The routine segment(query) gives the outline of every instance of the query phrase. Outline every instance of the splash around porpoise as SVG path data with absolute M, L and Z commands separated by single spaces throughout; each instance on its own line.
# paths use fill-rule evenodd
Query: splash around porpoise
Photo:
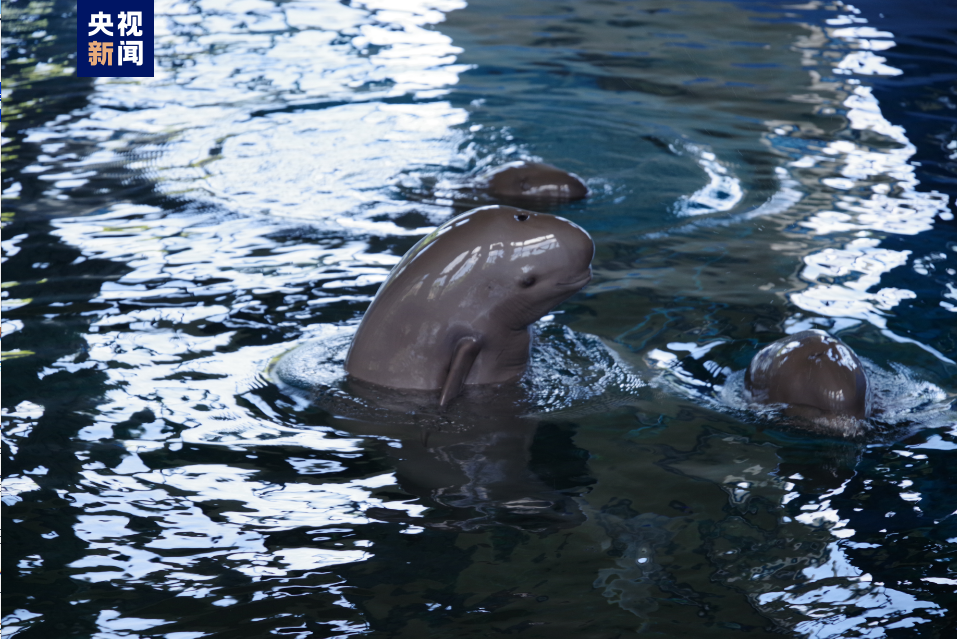
M 549 317 L 532 325 L 535 336 L 531 346 L 527 369 L 519 379 L 496 384 L 465 387 L 459 400 L 441 408 L 437 402 L 439 391 L 389 388 L 354 380 L 345 372 L 344 363 L 357 329 L 357 325 L 323 326 L 302 342 L 273 359 L 266 367 L 264 377 L 302 408 L 316 407 L 332 415 L 352 420 L 369 421 L 377 420 L 398 432 L 410 427 L 459 430 L 470 428 L 486 416 L 492 420 L 503 414 L 535 419 L 576 417 L 648 400 L 644 393 L 649 387 L 598 337 L 574 331 Z
M 659 371 L 648 381 L 652 386 L 721 412 L 729 412 L 760 427 L 830 438 L 873 442 L 896 440 L 920 429 L 936 427 L 953 421 L 955 414 L 951 406 L 954 397 L 933 383 L 924 380 L 903 365 L 892 363 L 887 371 L 865 357 L 857 355 L 845 344 L 821 331 L 802 331 L 771 343 L 756 353 L 746 369 L 734 370 L 733 364 L 741 345 L 731 340 L 718 340 L 689 349 L 689 345 L 681 345 L 692 354 L 682 357 L 655 348 L 643 356 L 644 363 Z M 845 355 L 845 366 L 829 360 L 832 374 L 846 368 L 846 379 L 834 381 L 814 377 L 816 367 L 808 363 L 808 356 L 828 356 Z M 782 364 L 781 350 L 790 348 L 805 355 L 797 373 Z M 845 389 L 847 402 L 843 400 L 829 406 L 823 397 L 836 388 Z

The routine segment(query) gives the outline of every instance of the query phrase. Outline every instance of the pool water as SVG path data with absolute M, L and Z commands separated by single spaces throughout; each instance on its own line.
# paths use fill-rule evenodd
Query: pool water
M 957 629 L 957 403 L 957 9 L 939 2 L 623 0 L 156 1 L 156 70 L 153 79 L 74 78 L 75 2 L 3 0 L 3 572 L 3 637 L 476 637 L 787 636 L 810 637 L 948 637 Z M 408 395 L 361 387 L 343 376 L 342 359 L 363 313 L 389 270 L 417 240 L 451 217 L 485 201 L 471 188 L 488 169 L 515 160 L 545 161 L 580 175 L 592 191 L 586 200 L 549 209 L 584 227 L 597 243 L 591 284 L 538 323 L 529 371 L 518 385 L 470 390 L 441 412 Z M 751 357 L 769 342 L 812 327 L 838 335 L 863 359 L 876 413 L 852 439 L 807 432 L 773 409 L 757 410 L 745 401 L 741 379 Z

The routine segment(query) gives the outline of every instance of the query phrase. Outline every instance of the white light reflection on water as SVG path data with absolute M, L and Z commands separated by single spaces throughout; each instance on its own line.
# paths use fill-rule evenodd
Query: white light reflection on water
M 31 434 L 37 421 L 44 414 L 44 408 L 30 401 L 23 401 L 11 409 L 2 408 L 2 439 L 3 445 L 9 448 L 11 455 L 16 455 L 19 448 L 20 443 L 25 441 Z M 8 506 L 15 504 L 21 500 L 18 494 L 38 489 L 38 485 L 31 477 L 11 475 L 4 477 L 2 484 L 2 502 Z M 36 470 L 29 474 L 38 474 Z
M 399 256 L 371 248 L 366 236 L 418 235 L 427 228 L 408 229 L 388 219 L 412 208 L 389 191 L 399 172 L 423 166 L 461 164 L 464 113 L 442 100 L 460 68 L 451 40 L 431 29 L 455 3 L 387 4 L 213 3 L 167 5 L 160 45 L 183 66 L 161 68 L 157 78 L 143 83 L 102 80 L 82 118 L 55 122 L 30 136 L 53 159 L 66 138 L 87 135 L 95 151 L 79 160 L 40 159 L 34 167 L 60 197 L 133 151 L 131 166 L 157 180 L 161 192 L 219 204 L 219 212 L 176 213 L 146 206 L 113 206 L 106 214 L 53 221 L 56 235 L 90 259 L 108 259 L 131 270 L 106 283 L 84 313 L 93 320 L 83 348 L 40 371 L 42 377 L 95 368 L 107 381 L 90 426 L 79 433 L 82 482 L 69 497 L 83 514 L 75 533 L 93 549 L 69 567 L 80 580 L 159 585 L 163 590 L 229 607 L 240 602 L 208 584 L 197 563 L 211 560 L 261 581 L 363 560 L 372 551 L 365 540 L 343 547 L 266 544 L 266 533 L 302 527 L 359 526 L 367 506 L 384 506 L 418 518 L 422 507 L 384 496 L 397 479 L 381 469 L 359 479 L 341 480 L 349 459 L 364 454 L 360 438 L 287 422 L 249 390 L 262 382 L 255 376 L 294 339 L 343 322 L 343 331 Z M 855 137 L 806 148 L 789 169 L 774 167 L 780 187 L 763 206 L 713 225 L 792 214 L 800 202 L 827 194 L 826 212 L 803 216 L 802 276 L 820 292 L 819 304 L 847 299 L 850 310 L 830 315 L 846 325 L 863 319 L 877 325 L 911 292 L 879 286 L 882 276 L 913 258 L 909 252 L 881 248 L 879 234 L 923 232 L 940 212 L 940 197 L 918 193 L 907 136 L 884 121 L 873 95 L 844 71 L 887 73 L 883 58 L 849 54 L 833 68 L 848 116 Z M 755 526 L 810 582 L 809 589 L 778 589 L 762 595 L 769 620 L 782 618 L 774 604 L 805 619 L 796 629 L 819 637 L 851 629 L 880 636 L 868 623 L 906 624 L 911 611 L 935 609 L 914 597 L 873 584 L 847 564 L 851 529 L 823 497 L 794 518 L 778 517 L 788 527 Z M 682 467 L 695 500 L 701 495 L 699 478 L 718 484 L 734 514 L 721 524 L 732 528 L 762 498 L 784 507 L 804 494 L 776 474 L 775 446 L 752 446 L 741 436 L 721 454 Z M 625 403 L 595 401 L 607 382 L 583 383 L 615 369 L 599 361 L 591 378 L 566 371 L 571 353 L 594 364 L 601 345 L 575 341 L 546 326 L 556 347 L 539 353 L 533 367 L 563 373 L 535 378 L 551 408 L 574 407 L 574 391 L 605 412 Z M 727 144 L 716 141 L 714 149 L 696 144 L 693 157 L 707 176 L 671 203 L 699 205 L 686 214 L 730 211 L 740 203 L 746 167 L 728 162 Z M 285 482 L 271 480 L 258 462 L 219 463 L 172 454 L 174 467 L 163 466 L 163 451 L 226 451 L 253 454 L 279 446 L 297 474 Z M 693 359 L 718 379 L 732 374 L 720 349 L 724 342 L 689 333 L 656 342 Z M 730 587 L 751 594 L 784 563 L 747 553 L 733 540 Z M 637 464 L 626 448 L 591 457 L 591 472 L 605 471 L 605 486 L 647 493 L 644 483 L 619 478 L 627 469 L 661 465 L 658 456 Z M 102 637 L 124 635 L 155 622 L 106 611 L 98 619 Z M 829 36 L 874 51 L 892 46 L 881 34 L 856 27 Z M 4 441 L 15 447 L 32 429 L 28 406 L 4 423 Z M 339 227 L 337 237 L 283 223 L 276 216 L 301 217 Z M 120 463 L 90 461 L 85 447 L 115 445 Z M 676 525 L 676 518 L 636 515 L 635 530 Z M 624 368 L 612 385 L 634 395 L 644 383 Z M 624 557 L 652 569 L 659 559 L 634 546 Z M 452 209 L 435 201 L 414 206 L 429 220 Z M 896 483 L 901 499 L 915 505 L 925 490 Z M 158 529 L 136 539 L 136 517 L 155 521 Z M 114 429 L 148 410 L 152 416 L 126 433 Z M 885 379 L 906 390 L 919 382 L 901 373 Z M 923 445 L 927 450 L 954 447 L 936 434 Z M 948 399 L 938 388 L 924 385 L 928 403 Z M 731 283 L 701 289 L 709 296 L 737 289 Z M 699 555 L 699 536 L 675 543 Z M 34 491 L 38 484 L 25 477 L 10 488 Z M 578 571 L 587 576 L 595 554 L 589 551 Z M 676 363 L 674 354 L 652 349 L 663 363 Z M 208 510 L 215 502 L 235 502 L 234 510 Z M 269 333 L 269 346 L 243 341 Z M 269 216 L 230 217 L 229 212 L 264 212 Z M 710 387 L 692 370 L 686 383 Z M 710 566 L 692 572 L 711 583 Z M 699 520 L 722 521 L 720 514 L 698 514 Z M 398 522 L 409 535 L 424 531 Z M 477 560 L 473 570 L 494 572 Z M 338 305 L 327 317 L 317 309 Z M 655 530 L 638 541 L 656 541 Z M 599 438 L 615 440 L 609 428 Z M 275 596 L 265 587 L 255 596 Z
M 253 471 L 222 465 L 199 464 L 150 471 L 139 455 L 184 446 L 226 446 L 234 450 L 271 445 L 349 456 L 362 453 L 359 440 L 331 436 L 328 429 L 305 429 L 255 417 L 237 405 L 237 397 L 256 385 L 255 375 L 286 346 L 229 346 L 243 326 L 300 329 L 316 304 L 354 298 L 330 294 L 333 289 L 371 285 L 384 278 L 397 256 L 371 253 L 363 240 L 315 239 L 296 244 L 276 242 L 269 235 L 290 231 L 282 222 L 193 212 L 177 215 L 147 206 L 117 205 L 99 216 L 58 220 L 56 233 L 86 256 L 124 263 L 131 271 L 103 285 L 94 303 L 106 304 L 86 335 L 87 349 L 56 362 L 42 374 L 93 367 L 111 378 L 96 422 L 78 434 L 83 441 L 114 440 L 113 427 L 145 411 L 153 417 L 136 428 L 134 440 L 119 440 L 125 455 L 112 469 L 87 461 L 80 490 L 70 497 L 84 513 L 74 530 L 93 552 L 69 565 L 76 579 L 162 582 L 165 589 L 188 597 L 209 596 L 192 567 L 210 558 L 258 580 L 363 560 L 369 553 L 362 548 L 285 548 L 274 554 L 262 544 L 268 531 L 365 523 L 364 508 L 387 504 L 370 493 L 396 482 L 392 473 L 362 479 L 275 484 L 252 477 Z M 414 166 L 449 163 L 462 139 L 452 128 L 465 121 L 465 112 L 438 100 L 462 69 L 449 38 L 429 28 L 462 2 L 437 0 L 415 3 L 370 2 L 363 6 L 201 2 L 199 9 L 177 2 L 157 7 L 157 59 L 182 65 L 158 68 L 153 80 L 98 80 L 92 107 L 80 118 L 63 119 L 33 132 L 27 141 L 47 143 L 52 174 L 42 156 L 33 170 L 52 183 L 57 197 L 82 184 L 90 169 L 111 165 L 132 150 L 130 168 L 144 171 L 164 193 L 217 202 L 227 210 L 304 218 L 350 229 L 355 234 L 422 234 L 373 216 L 401 214 L 409 204 L 391 200 L 390 185 L 400 171 Z M 130 517 L 150 517 L 161 511 L 163 531 L 145 546 L 129 537 Z M 82 158 L 55 157 L 59 138 L 81 136 L 97 144 Z M 212 499 L 245 505 L 210 519 L 201 506 Z M 227 322 L 234 329 L 207 336 L 200 328 L 207 322 Z M 387 507 L 416 516 L 423 507 L 390 500 Z M 285 305 L 263 304 L 262 296 L 282 295 Z M 167 552 L 186 543 L 192 550 L 171 558 Z M 256 114 L 256 108 L 279 106 L 276 114 Z M 122 630 L 133 630 L 137 620 L 122 618 Z M 446 215 L 449 209 L 434 206 L 425 212 Z M 121 629 L 104 619 L 101 629 Z
M 49 370 L 68 369 L 82 356 L 82 366 L 99 368 L 112 376 L 115 386 L 100 409 L 109 417 L 80 433 L 88 438 L 109 437 L 112 426 L 145 407 L 176 421 L 189 414 L 181 441 L 226 444 L 256 442 L 346 450 L 355 445 L 341 439 L 329 440 L 318 431 L 289 428 L 277 423 L 251 420 L 234 405 L 233 396 L 255 385 L 255 375 L 287 345 L 247 346 L 237 351 L 228 348 L 237 331 L 206 335 L 196 330 L 183 331 L 184 326 L 200 327 L 205 321 L 229 322 L 236 326 L 282 326 L 299 333 L 301 317 L 309 317 L 308 302 L 318 294 L 311 289 L 323 281 L 366 270 L 385 273 L 380 256 L 366 254 L 366 244 L 345 242 L 338 246 L 302 245 L 295 250 L 270 243 L 267 236 L 283 227 L 260 225 L 252 227 L 241 220 L 228 220 L 216 225 L 217 216 L 172 216 L 119 208 L 113 215 L 64 220 L 57 224 L 64 239 L 85 243 L 88 255 L 124 261 L 134 269 L 103 290 L 95 300 L 111 304 L 92 325 L 84 352 L 64 357 Z M 151 230 L 143 235 L 152 246 L 148 249 L 116 242 L 112 228 L 119 219 Z M 271 321 L 256 298 L 262 294 L 281 293 L 289 304 Z M 161 296 L 167 306 L 137 308 L 139 301 Z M 178 245 L 184 235 L 190 235 L 186 249 Z M 228 272 L 230 286 L 216 280 Z M 339 298 L 328 294 L 329 304 Z
M 744 196 L 744 191 L 740 182 L 729 167 L 720 162 L 714 152 L 689 142 L 681 146 L 690 153 L 709 178 L 708 184 L 689 196 L 681 196 L 675 204 L 675 213 L 680 216 L 692 216 L 730 211 L 740 203 Z M 680 153 L 676 145 L 670 145 L 674 153 Z
M 2 432 L 3 442 L 12 448 L 14 455 L 17 448 L 16 440 L 30 436 L 36 422 L 44 413 L 44 407 L 29 401 L 23 401 L 10 409 L 2 408 L 3 425 Z
M 919 609 L 924 615 L 942 614 L 938 605 L 932 602 L 923 601 L 912 595 L 872 581 L 872 577 L 854 566 L 849 560 L 840 541 L 830 543 L 825 551 L 826 561 L 806 568 L 802 572 L 807 582 L 779 591 L 762 593 L 755 598 L 758 606 L 765 609 L 784 607 L 791 609 L 807 619 L 796 624 L 793 629 L 805 636 L 818 639 L 841 637 L 850 635 L 875 639 L 887 635 L 887 630 L 927 622 L 926 617 L 910 616 Z
M 270 419 L 259 419 L 237 404 L 238 397 L 257 384 L 256 374 L 287 345 L 229 347 L 241 326 L 285 326 L 298 332 L 321 283 L 366 272 L 386 274 L 392 255 L 369 254 L 366 242 L 342 240 L 281 246 L 268 236 L 286 229 L 282 223 L 248 225 L 248 221 L 214 214 L 171 215 L 148 207 L 117 206 L 110 214 L 58 221 L 58 234 L 67 241 L 84 247 L 87 257 L 124 261 L 132 270 L 104 287 L 94 301 L 108 304 L 86 335 L 87 349 L 56 362 L 47 373 L 87 366 L 104 372 L 111 379 L 96 422 L 78 434 L 85 441 L 114 440 L 125 448 L 122 462 L 109 470 L 99 463 L 86 463 L 81 488 L 70 496 L 84 513 L 76 534 L 93 548 L 92 554 L 71 564 L 75 577 L 93 582 L 112 579 L 161 581 L 169 591 L 197 597 L 190 567 L 210 558 L 257 579 L 302 572 L 365 559 L 367 550 L 344 548 L 287 548 L 277 554 L 265 549 L 262 539 L 269 531 L 366 523 L 363 511 L 369 506 L 385 506 L 417 516 L 422 506 L 373 497 L 372 490 L 395 482 L 392 474 L 347 481 L 272 484 L 249 476 L 252 471 L 224 465 L 194 464 L 168 470 L 149 470 L 140 459 L 141 454 L 184 445 L 225 446 L 235 450 L 273 446 L 350 456 L 361 453 L 360 440 L 332 436 L 329 429 L 300 428 Z M 129 537 L 129 516 L 148 517 L 162 511 L 164 531 L 146 546 Z M 113 427 L 148 409 L 155 418 L 137 427 L 134 440 L 116 440 Z M 244 505 L 211 519 L 200 506 L 213 498 Z M 259 296 L 281 294 L 287 302 L 272 322 Z M 195 329 L 209 322 L 229 322 L 236 330 L 209 335 Z M 170 558 L 165 551 L 190 545 L 190 553 Z M 125 238 L 133 227 L 139 231 L 132 242 Z M 325 294 L 330 304 L 338 297 Z
M 423 506 L 373 497 L 373 491 L 396 483 L 393 473 L 352 480 L 270 483 L 239 467 L 201 463 L 151 471 L 139 456 L 186 445 L 257 449 L 264 445 L 350 456 L 361 454 L 360 441 L 331 435 L 329 429 L 305 429 L 252 416 L 236 399 L 257 384 L 255 375 L 286 346 L 229 346 L 243 326 L 285 328 L 298 333 L 316 305 L 352 299 L 351 290 L 335 296 L 333 290 L 371 285 L 383 278 L 398 256 L 372 253 L 360 238 L 278 243 L 269 236 L 291 230 L 285 223 L 263 217 L 257 224 L 219 212 L 174 214 L 147 206 L 116 205 L 101 215 L 56 221 L 57 234 L 87 257 L 123 262 L 131 271 L 103 285 L 94 303 L 106 304 L 91 326 L 84 351 L 64 357 L 40 374 L 94 367 L 110 378 L 96 422 L 78 433 L 82 441 L 114 440 L 122 446 L 123 460 L 112 468 L 87 460 L 80 487 L 70 497 L 83 512 L 75 531 L 92 552 L 69 565 L 75 578 L 93 582 L 112 580 L 161 582 L 166 590 L 189 598 L 215 595 L 193 567 L 211 559 L 256 579 L 298 574 L 366 559 L 368 550 L 348 547 L 266 549 L 262 540 L 269 531 L 363 524 L 365 507 L 384 506 L 416 516 Z M 372 216 L 401 214 L 409 205 L 391 200 L 390 186 L 399 172 L 412 166 L 448 163 L 461 140 L 452 128 L 465 121 L 465 112 L 440 101 L 387 104 L 382 99 L 438 98 L 464 67 L 453 64 L 457 48 L 430 27 L 463 2 L 371 3 L 362 6 L 255 3 L 201 3 L 202 19 L 185 3 L 157 6 L 158 58 L 185 61 L 142 82 L 100 80 L 86 116 L 49 124 L 29 139 L 53 143 L 66 136 L 84 136 L 98 145 L 80 159 L 49 157 L 71 171 L 49 175 L 42 156 L 36 170 L 62 193 L 79 185 L 89 169 L 109 165 L 133 148 L 131 168 L 145 171 L 163 192 L 219 202 L 228 210 L 304 218 L 350 229 L 355 234 L 422 234 Z M 151 517 L 162 511 L 162 530 L 146 545 L 130 537 L 131 517 Z M 115 440 L 114 427 L 145 411 L 151 415 L 130 440 Z M 212 500 L 244 505 L 211 518 L 203 509 Z M 102 622 L 103 631 L 134 630 L 136 618 Z M 302 109 L 255 116 L 252 110 L 278 104 Z M 206 335 L 202 325 L 226 322 L 234 329 Z M 284 297 L 283 306 L 260 301 L 271 294 Z M 318 460 L 303 460 L 304 468 L 315 468 Z M 425 213 L 448 214 L 444 206 Z
M 408 210 L 420 211 L 421 206 L 389 199 L 389 187 L 403 170 L 414 164 L 448 164 L 463 137 L 452 129 L 467 120 L 466 112 L 441 102 L 419 104 L 358 104 L 300 113 L 275 115 L 232 126 L 227 139 L 221 143 L 222 156 L 205 167 L 205 176 L 187 181 L 207 189 L 233 209 L 289 216 L 318 221 L 332 219 L 344 225 L 357 218 L 368 225 L 368 218 L 381 214 L 397 215 Z M 381 224 L 363 230 L 380 234 L 395 234 L 402 229 L 393 224 L 384 229 Z M 434 205 L 431 211 L 437 218 L 448 213 L 448 209 Z M 224 132 L 215 130 L 208 135 L 222 136 Z M 190 144 L 197 143 L 192 134 Z
M 928 622 L 927 617 L 943 614 L 939 605 L 879 582 L 855 564 L 847 550 L 877 546 L 852 541 L 856 531 L 848 527 L 849 520 L 841 517 L 834 501 L 845 493 L 854 478 L 848 479 L 816 496 L 797 486 L 807 481 L 799 472 L 782 478 L 778 447 L 753 442 L 743 437 L 712 436 L 701 441 L 694 456 L 668 466 L 690 476 L 716 484 L 726 493 L 732 516 L 720 522 L 719 540 L 710 557 L 720 568 L 719 579 L 746 589 L 755 607 L 784 627 L 806 637 L 831 638 L 850 636 L 885 637 L 889 628 Z M 761 531 L 742 522 L 747 513 L 759 510 L 762 499 L 777 504 L 771 511 L 779 517 L 779 526 Z M 793 518 L 783 514 L 797 506 L 797 514 Z M 741 552 L 743 543 L 747 543 L 747 551 Z
M 914 343 L 947 363 L 953 361 L 935 349 L 892 333 L 887 327 L 886 316 L 903 300 L 917 298 L 914 292 L 891 287 L 878 288 L 884 274 L 907 263 L 911 252 L 878 248 L 880 237 L 890 234 L 916 235 L 932 229 L 935 217 L 950 219 L 947 195 L 934 191 L 917 191 L 918 180 L 910 160 L 917 151 L 902 127 L 887 122 L 871 89 L 849 75 L 899 75 L 901 71 L 883 63 L 887 61 L 872 51 L 893 48 L 893 34 L 861 25 L 867 22 L 848 4 L 849 13 L 828 20 L 829 28 L 810 27 L 815 34 L 802 48 L 806 66 L 826 64 L 825 50 L 829 41 L 848 50 L 831 70 L 846 96 L 843 101 L 849 128 L 858 138 L 830 140 L 819 152 L 806 154 L 789 164 L 804 180 L 818 180 L 835 191 L 833 209 L 820 211 L 799 223 L 817 236 L 853 233 L 858 237 L 839 247 L 805 255 L 800 277 L 813 286 L 789 295 L 790 301 L 801 309 L 820 316 L 869 322 L 894 341 Z M 820 77 L 815 69 L 811 76 Z
M 126 580 L 163 579 L 167 587 L 175 592 L 191 587 L 194 579 L 180 572 L 199 562 L 212 557 L 251 577 L 265 577 L 312 570 L 335 564 L 359 561 L 366 557 L 366 551 L 343 548 L 287 548 L 278 553 L 268 552 L 261 540 L 266 533 L 306 526 L 321 529 L 326 526 L 366 523 L 362 510 L 370 506 L 382 506 L 386 502 L 370 497 L 368 490 L 394 484 L 392 473 L 345 482 L 320 484 L 308 483 L 272 484 L 252 478 L 256 471 L 221 465 L 196 464 L 167 470 L 140 472 L 127 476 L 100 473 L 93 463 L 80 484 L 87 490 L 73 494 L 74 505 L 84 510 L 74 530 L 95 552 L 70 564 L 76 578 L 94 582 L 117 577 L 120 572 Z M 130 517 L 149 517 L 161 510 L 163 531 L 147 544 L 129 538 Z M 389 509 L 404 510 L 414 516 L 422 510 L 420 506 L 389 501 Z M 214 506 L 220 515 L 211 518 L 202 506 Z M 242 504 L 241 508 L 230 510 L 229 503 Z M 184 543 L 192 552 L 183 554 Z
M 443 21 L 445 12 L 466 6 L 461 0 L 424 0 L 416 2 L 377 0 L 349 6 L 339 3 L 206 2 L 170 2 L 156 3 L 157 65 L 154 79 L 98 79 L 90 108 L 32 131 L 25 141 L 40 144 L 51 152 L 28 170 L 53 183 L 50 195 L 62 198 L 97 171 L 120 162 L 151 177 L 162 193 L 218 203 L 230 210 L 302 218 L 336 227 L 336 218 L 374 225 L 365 231 L 395 233 L 400 227 L 377 228 L 370 217 L 400 215 L 414 206 L 394 199 L 392 192 L 401 172 L 416 166 L 449 164 L 465 138 L 456 127 L 466 121 L 467 113 L 439 100 L 467 66 L 454 63 L 460 49 L 432 26 Z M 79 156 L 57 154 L 65 141 L 80 138 L 96 144 Z M 415 206 L 418 212 L 441 217 L 450 211 L 445 206 Z

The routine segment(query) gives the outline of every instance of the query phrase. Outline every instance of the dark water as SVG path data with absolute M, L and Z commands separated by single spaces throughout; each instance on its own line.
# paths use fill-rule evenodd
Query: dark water
M 156 2 L 156 77 L 140 80 L 74 78 L 75 8 L 71 2 L 2 2 L 3 17 L 3 638 L 430 636 L 623 637 L 644 633 L 672 636 L 945 637 L 957 630 L 957 475 L 957 222 L 957 9 L 943 2 L 600 2 L 409 0 L 358 2 Z M 522 384 L 493 396 L 472 392 L 441 414 L 347 385 L 338 366 L 352 331 L 388 270 L 420 236 L 469 205 L 468 186 L 485 168 L 516 159 L 539 159 L 581 174 L 594 195 L 555 211 L 586 228 L 597 241 L 594 282 L 539 325 L 532 366 Z M 866 361 L 878 410 L 863 441 L 821 437 L 791 429 L 774 413 L 756 413 L 741 401 L 741 372 L 762 344 L 811 326 L 838 334 Z M 302 342 L 296 372 L 319 386 L 308 393 L 277 380 L 275 359 Z

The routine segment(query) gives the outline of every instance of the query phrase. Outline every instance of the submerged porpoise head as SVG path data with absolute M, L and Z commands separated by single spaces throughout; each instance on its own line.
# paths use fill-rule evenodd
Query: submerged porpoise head
M 459 393 L 463 384 L 492 384 L 517 379 L 525 370 L 529 356 L 530 325 L 590 282 L 594 245 L 589 235 L 577 225 L 560 217 L 503 206 L 488 206 L 474 209 L 444 223 L 409 250 L 382 285 L 361 322 L 345 362 L 346 373 L 357 379 L 386 387 L 427 391 L 441 389 L 440 404 L 444 405 Z
M 859 359 L 849 347 L 839 340 L 820 330 L 808 330 L 780 339 L 765 347 L 753 358 L 745 375 L 745 385 L 753 401 L 766 404 L 777 403 L 789 405 L 805 416 L 815 416 L 818 410 L 823 417 L 835 415 L 848 416 L 863 419 L 869 417 L 870 409 L 867 399 L 867 379 Z
M 547 164 L 527 162 L 514 162 L 498 168 L 483 177 L 488 194 L 496 198 L 526 203 L 553 202 L 557 203 L 578 200 L 587 196 L 589 192 L 582 180 L 576 175 Z

